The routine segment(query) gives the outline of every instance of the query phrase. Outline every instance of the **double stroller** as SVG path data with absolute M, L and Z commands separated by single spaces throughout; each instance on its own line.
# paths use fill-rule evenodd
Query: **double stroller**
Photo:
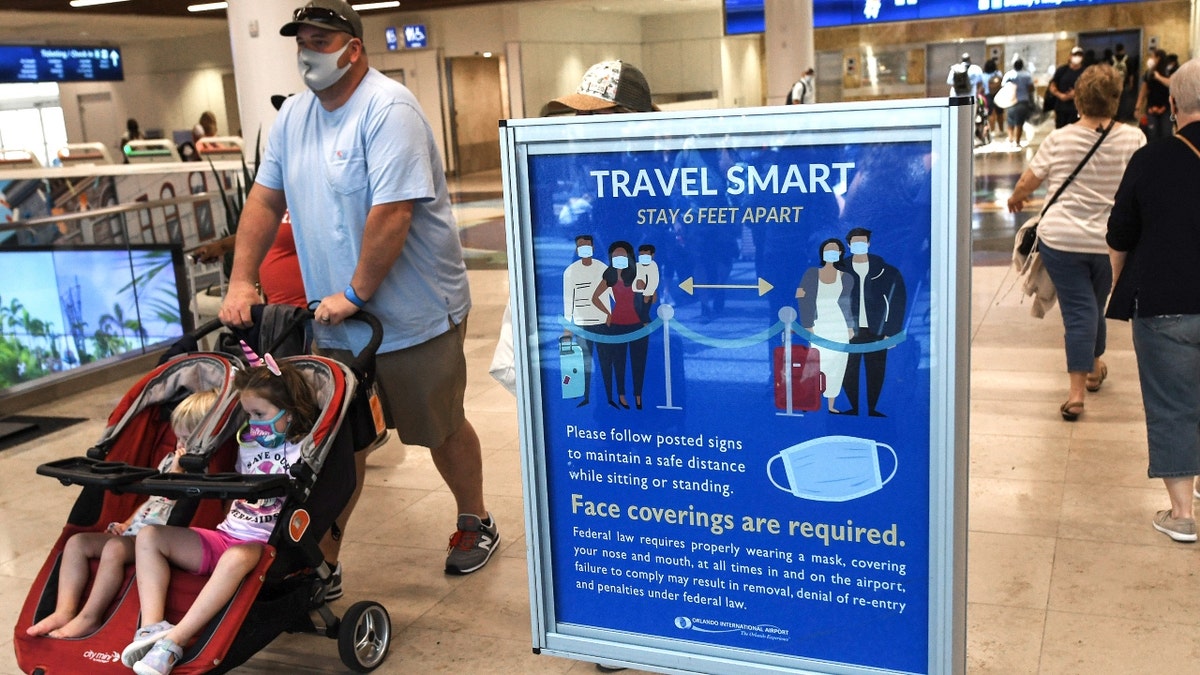
M 115 408 L 99 441 L 83 455 L 40 465 L 38 473 L 82 488 L 63 529 L 29 591 L 14 631 L 14 646 L 21 671 L 34 674 L 121 672 L 120 654 L 139 624 L 139 602 L 132 564 L 127 566 L 122 586 L 97 630 L 84 638 L 28 637 L 26 629 L 55 610 L 60 560 L 68 538 L 79 532 L 103 532 L 108 522 L 123 520 L 148 493 L 176 499 L 167 524 L 211 528 L 224 518 L 223 500 L 285 497 L 284 507 L 257 566 L 243 581 L 236 594 L 189 646 L 172 673 L 223 673 L 239 666 L 283 632 L 315 632 L 337 640 L 340 659 L 347 668 L 369 673 L 386 659 L 391 637 L 390 618 L 384 606 L 372 601 L 357 602 L 339 620 L 325 600 L 332 571 L 317 546 L 351 498 L 355 485 L 354 451 L 377 439 L 367 391 L 373 379 L 375 352 L 383 336 L 377 319 L 362 312 L 357 317 L 372 326 L 373 339 L 350 366 L 319 356 L 297 354 L 282 358 L 298 368 L 314 387 L 321 412 L 312 430 L 301 442 L 301 458 L 287 474 L 243 475 L 232 471 L 237 455 L 237 431 L 246 419 L 232 385 L 236 371 L 247 366 L 235 336 L 221 335 L 226 351 L 194 352 L 186 348 L 221 326 L 214 321 L 185 336 L 173 351 L 182 351 L 136 382 Z M 159 473 L 154 464 L 177 444 L 170 422 L 171 410 L 191 393 L 216 389 L 217 402 L 192 432 L 180 461 L 183 473 Z M 191 605 L 208 578 L 173 568 L 166 605 L 166 619 L 175 624 Z M 305 344 L 303 336 L 312 312 L 288 307 L 293 316 L 274 341 L 261 334 L 255 344 L 267 352 L 283 343 Z M 257 326 L 271 325 L 271 306 Z

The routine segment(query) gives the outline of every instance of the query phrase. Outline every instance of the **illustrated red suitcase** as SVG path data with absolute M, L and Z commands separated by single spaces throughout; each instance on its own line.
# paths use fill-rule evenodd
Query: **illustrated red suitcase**
M 825 375 L 820 371 L 819 351 L 803 345 L 791 345 L 791 411 L 814 411 L 822 406 L 822 395 L 826 389 Z M 785 354 L 784 347 L 775 347 L 773 354 L 773 369 L 775 404 L 778 409 L 788 410 L 787 379 L 785 372 Z

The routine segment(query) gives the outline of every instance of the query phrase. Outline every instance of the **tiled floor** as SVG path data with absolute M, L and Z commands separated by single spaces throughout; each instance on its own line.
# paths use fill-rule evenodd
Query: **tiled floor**
M 1160 483 L 1145 478 L 1146 455 L 1143 417 L 1128 326 L 1112 322 L 1107 360 L 1111 374 L 1102 391 L 1088 398 L 1086 414 L 1075 424 L 1062 422 L 1057 411 L 1067 388 L 1058 311 L 1042 320 L 1032 318 L 1004 262 L 1014 223 L 1000 207 L 1022 166 L 1023 152 L 978 154 L 972 321 L 967 672 L 983 674 L 1195 672 L 1200 648 L 1196 546 L 1176 544 L 1150 528 L 1150 517 L 1167 502 Z M 486 497 L 502 529 L 503 547 L 486 569 L 465 578 L 442 574 L 444 546 L 453 524 L 453 503 L 424 449 L 406 447 L 394 440 L 370 457 L 366 491 L 347 532 L 344 553 L 346 595 L 336 609 L 365 598 L 383 602 L 392 616 L 394 635 L 390 657 L 377 673 L 591 673 L 591 664 L 532 654 L 520 467 L 514 400 L 486 375 L 508 286 L 497 244 L 499 181 L 494 174 L 456 183 L 466 233 L 471 259 L 474 304 L 467 345 L 470 372 L 467 412 L 483 439 Z M 33 474 L 38 463 L 83 452 L 101 433 L 104 418 L 131 384 L 131 377 L 26 412 L 30 414 L 87 416 L 88 421 L 0 454 L 0 610 L 10 626 L 78 491 Z M 307 635 L 282 636 L 237 673 L 344 672 L 334 642 Z M 10 633 L 0 647 L 0 672 L 16 672 Z

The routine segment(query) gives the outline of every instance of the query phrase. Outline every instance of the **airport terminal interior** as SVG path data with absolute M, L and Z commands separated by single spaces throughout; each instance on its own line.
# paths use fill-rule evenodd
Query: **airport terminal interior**
M 1038 320 L 1010 263 L 1015 229 L 1045 203 L 1044 187 L 1020 214 L 1007 214 L 1006 201 L 1025 166 L 1054 125 L 1049 118 L 1027 125 L 1024 144 L 1006 144 L 1001 135 L 973 147 L 970 290 L 970 360 L 968 474 L 965 672 L 975 675 L 1194 672 L 1200 652 L 1200 605 L 1195 604 L 1197 544 L 1179 544 L 1152 529 L 1151 518 L 1168 503 L 1161 481 L 1147 479 L 1146 430 L 1129 324 L 1109 321 L 1105 386 L 1087 398 L 1086 412 L 1073 424 L 1059 416 L 1067 386 L 1061 317 L 1057 307 Z M 466 413 L 482 439 L 485 498 L 502 534 L 499 551 L 483 569 L 462 577 L 443 573 L 447 539 L 454 528 L 454 501 L 425 448 L 404 445 L 393 435 L 367 458 L 366 488 L 345 534 L 342 555 L 345 596 L 331 605 L 339 613 L 361 599 L 386 606 L 392 625 L 391 653 L 375 673 L 577 674 L 598 672 L 595 662 L 535 654 L 531 648 L 530 571 L 517 402 L 488 372 L 510 290 L 502 174 L 496 167 L 475 170 L 462 160 L 447 179 L 467 263 L 473 304 L 468 325 Z M 1113 41 L 1107 27 L 1150 23 L 1158 10 L 1167 28 L 1129 31 L 1132 53 L 1139 54 L 1149 38 L 1185 43 L 1187 3 L 1168 0 L 1095 8 L 1095 19 L 1078 19 L 1072 35 L 1054 33 L 1038 18 L 986 19 L 975 34 L 966 20 L 931 29 L 932 22 L 890 23 L 874 53 L 854 27 L 817 32 L 817 88 L 833 101 L 941 95 L 942 67 L 926 63 L 926 54 L 952 60 L 964 49 L 982 58 L 1037 54 L 1041 74 L 1085 32 L 1097 47 Z M 18 415 L 61 420 L 63 425 L 31 438 L 0 442 L 0 622 L 11 627 L 80 490 L 35 473 L 42 463 L 82 454 L 100 438 L 110 411 L 144 372 L 129 372 L 78 391 L 60 386 L 55 396 L 18 410 Z M 339 657 L 337 642 L 309 634 L 285 634 L 234 671 L 242 674 L 349 672 Z M 687 107 L 702 93 L 704 105 L 728 103 L 723 85 L 681 83 L 669 89 L 667 106 Z M 563 73 L 555 78 L 527 63 L 526 84 L 533 91 L 562 89 Z M 0 632 L 0 672 L 19 672 L 10 631 Z M 734 283 L 754 281 L 752 254 L 735 259 L 729 278 Z M 544 44 L 526 46 L 526 57 L 557 58 L 558 52 Z M 222 124 L 234 125 L 236 97 L 224 96 Z M 62 134 L 74 133 L 86 112 L 68 111 Z M 870 79 L 849 74 L 868 56 L 873 70 Z M 203 86 L 218 91 L 232 83 L 229 74 Z M 758 81 L 738 91 L 767 99 Z M 638 47 L 648 62 L 666 52 Z M 950 31 L 979 39 L 949 41 Z M 176 111 L 167 131 L 186 117 Z M 687 47 L 675 57 L 687 62 Z
M 1056 309 L 1040 320 L 1032 317 L 1008 263 L 1014 224 L 1002 205 L 1027 157 L 1053 125 L 1048 122 L 1035 132 L 1033 145 L 1020 151 L 1000 146 L 976 149 L 971 316 L 970 453 L 966 663 L 968 673 L 1126 673 L 1192 670 L 1200 641 L 1194 636 L 1200 615 L 1188 593 L 1195 576 L 1196 546 L 1173 542 L 1151 528 L 1151 516 L 1167 502 L 1160 482 L 1147 479 L 1144 419 L 1128 325 L 1111 322 L 1106 359 L 1111 373 L 1101 392 L 1088 397 L 1086 414 L 1074 424 L 1062 421 L 1058 409 L 1065 389 L 1061 323 Z M 376 673 L 596 673 L 594 664 L 532 653 L 521 471 L 515 399 L 488 375 L 508 288 L 507 270 L 496 263 L 504 248 L 500 174 L 489 172 L 451 180 L 457 215 L 468 250 L 473 303 L 466 348 L 469 371 L 466 411 L 483 439 L 486 499 L 501 528 L 501 550 L 482 571 L 460 578 L 442 573 L 446 538 L 452 529 L 453 502 L 425 450 L 392 440 L 369 456 L 365 493 L 344 538 L 344 598 L 333 603 L 339 612 L 358 600 L 376 600 L 388 608 L 394 632 L 390 655 Z M 34 474 L 38 464 L 81 453 L 100 437 L 106 417 L 137 378 L 131 376 L 27 410 L 24 414 L 84 418 L 80 423 L 0 452 L 0 605 L 10 627 L 79 490 Z M 345 673 L 334 641 L 308 634 L 282 635 L 236 673 Z M 9 632 L 0 648 L 0 671 L 17 672 Z

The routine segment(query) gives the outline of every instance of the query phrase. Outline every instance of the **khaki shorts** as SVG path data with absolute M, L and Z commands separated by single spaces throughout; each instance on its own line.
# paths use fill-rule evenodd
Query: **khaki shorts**
M 464 401 L 466 382 L 466 362 L 464 352 L 466 321 L 465 317 L 457 326 L 452 326 L 444 333 L 423 343 L 405 349 L 379 354 L 376 359 L 376 380 L 387 426 L 396 429 L 402 443 L 432 448 L 440 447 L 447 438 L 459 429 L 465 420 Z M 320 352 L 348 364 L 354 358 L 350 351 L 333 349 Z

